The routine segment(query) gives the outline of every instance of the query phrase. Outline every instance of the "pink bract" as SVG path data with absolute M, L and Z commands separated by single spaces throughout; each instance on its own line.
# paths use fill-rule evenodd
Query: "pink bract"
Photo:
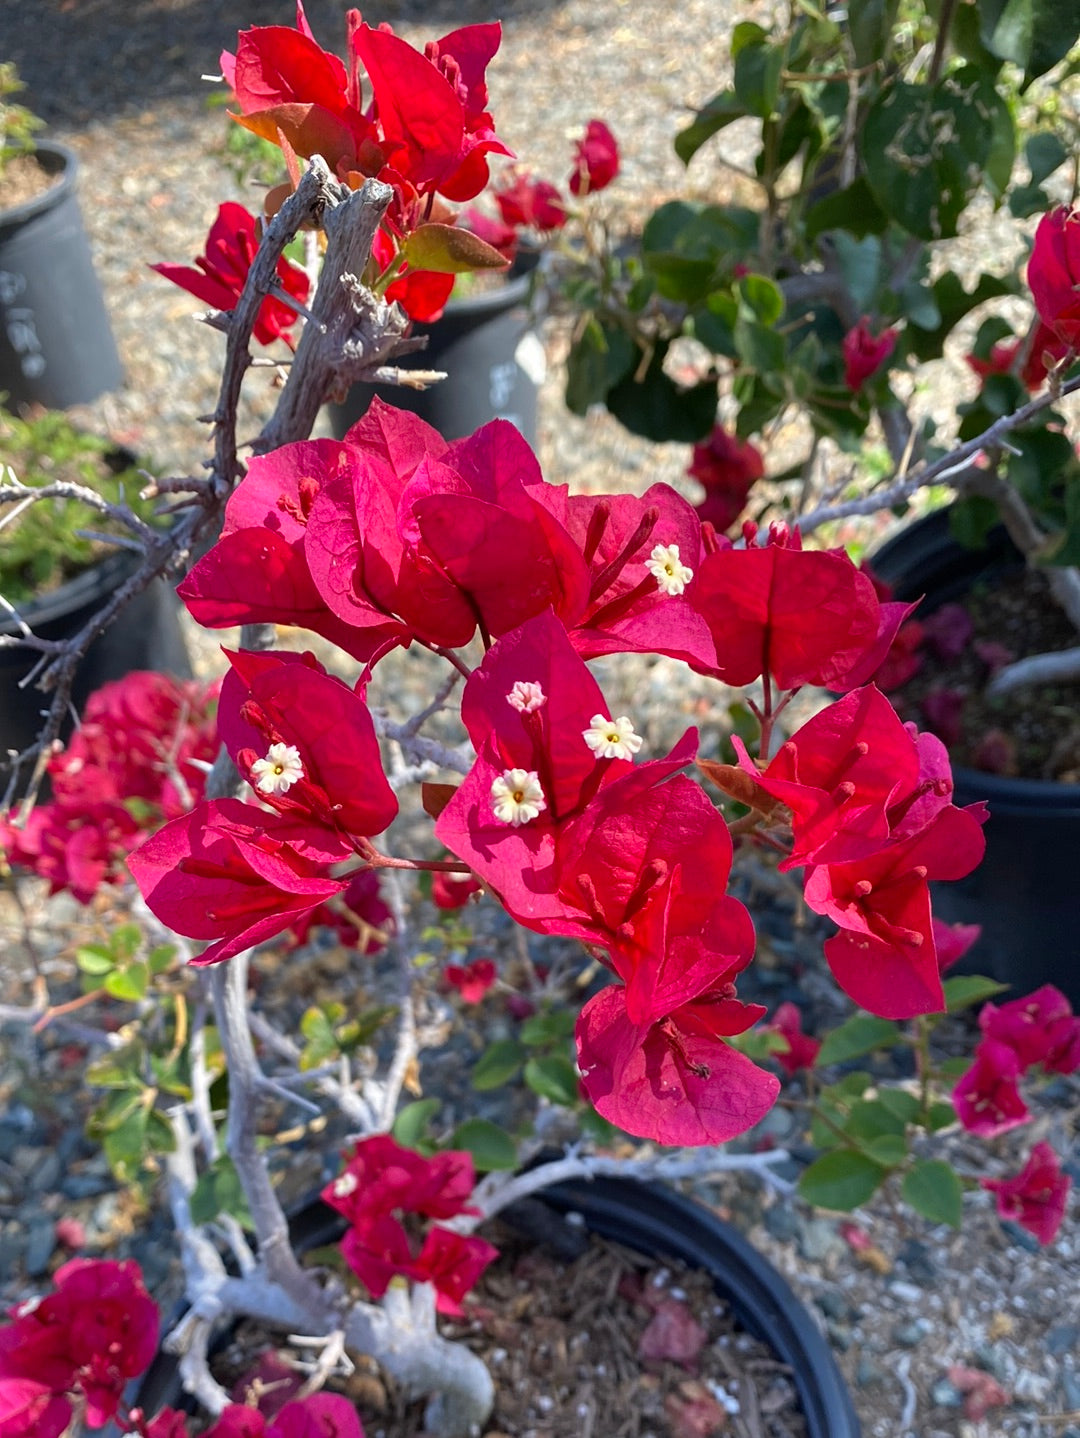
M 995 1194 L 998 1215 L 1003 1219 L 1014 1221 L 1031 1233 L 1043 1244 L 1052 1243 L 1064 1218 L 1072 1179 L 1062 1171 L 1059 1157 L 1049 1143 L 1042 1141 L 1034 1146 L 1023 1169 L 1013 1177 L 999 1180 L 980 1178 L 981 1187 Z

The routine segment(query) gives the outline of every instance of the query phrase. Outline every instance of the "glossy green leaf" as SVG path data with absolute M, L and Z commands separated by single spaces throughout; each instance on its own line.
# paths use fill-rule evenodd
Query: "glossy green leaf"
M 860 67 L 871 65 L 884 59 L 889 51 L 898 8 L 898 0 L 847 0 L 848 28 L 855 54 L 856 64 Z
M 200 1176 L 191 1197 L 190 1204 L 192 1220 L 198 1224 L 212 1222 L 220 1216 L 226 1214 L 231 1215 L 246 1226 L 251 1225 L 252 1219 L 238 1174 L 231 1160 L 223 1155 L 217 1159 L 211 1167 Z
M 407 263 L 415 269 L 443 273 L 458 273 L 488 269 L 507 269 L 507 261 L 504 255 L 471 232 L 458 226 L 427 222 L 411 232 L 402 243 L 401 250 Z
M 714 383 L 702 384 L 683 390 L 663 371 L 664 347 L 658 346 L 644 375 L 639 380 L 635 371 L 623 378 L 607 395 L 608 409 L 630 432 L 651 440 L 692 443 L 702 439 L 711 432 L 716 415 L 717 391 Z
M 904 1177 L 901 1188 L 902 1198 L 931 1222 L 947 1224 L 955 1228 L 961 1224 L 963 1186 L 951 1166 L 942 1160 L 921 1160 Z
M 677 155 L 685 165 L 709 139 L 735 120 L 746 116 L 747 110 L 732 90 L 720 92 L 709 100 L 705 106 L 698 111 L 693 121 L 675 136 L 674 147 Z
M 957 975 L 943 979 L 943 986 L 948 1012 L 955 1012 L 975 1003 L 980 1003 L 1005 991 L 1009 987 L 982 975 Z
M 834 230 L 844 230 L 858 240 L 870 235 L 880 235 L 888 226 L 888 216 L 879 204 L 865 178 L 861 175 L 850 185 L 825 196 L 812 205 L 806 215 L 805 225 L 807 238 L 813 240 L 823 233 Z
M 472 1155 L 476 1169 L 481 1172 L 516 1168 L 518 1161 L 517 1147 L 507 1132 L 488 1120 L 474 1118 L 465 1121 L 454 1131 L 448 1147 L 457 1150 L 464 1149 Z
M 478 1091 L 486 1091 L 501 1087 L 515 1076 L 528 1056 L 524 1045 L 512 1039 L 495 1041 L 486 1048 L 473 1069 L 471 1079 L 472 1087 Z
M 116 958 L 110 951 L 99 945 L 87 945 L 76 950 L 76 963 L 82 973 L 95 977 L 107 974 L 116 967 Z
M 864 1151 L 874 1162 L 890 1168 L 898 1167 L 907 1158 L 908 1146 L 902 1134 L 882 1134 L 864 1144 Z
M 584 415 L 592 405 L 605 402 L 609 391 L 636 363 L 640 354 L 631 338 L 622 328 L 604 326 L 596 316 L 590 316 L 583 326 L 568 355 L 565 397 L 567 406 L 573 414 Z
M 397 1115 L 392 1130 L 394 1139 L 405 1148 L 419 1149 L 427 1134 L 428 1126 L 440 1107 L 440 1100 L 436 1098 L 426 1098 L 406 1105 Z
M 802 1197 L 815 1206 L 843 1212 L 848 1212 L 867 1202 L 887 1175 L 887 1170 L 863 1153 L 847 1149 L 838 1149 L 825 1154 L 809 1166 L 799 1179 L 798 1188 Z
M 123 969 L 115 969 L 103 978 L 103 987 L 112 997 L 125 1001 L 134 1002 L 144 998 L 147 991 L 149 976 L 148 966 L 143 963 L 132 963 Z
M 822 1068 L 834 1063 L 846 1062 L 870 1052 L 876 1048 L 888 1047 L 895 1043 L 900 1035 L 896 1023 L 867 1014 L 857 1013 L 836 1029 L 826 1034 L 815 1062 L 815 1067 Z
M 524 1069 L 524 1080 L 528 1087 L 537 1094 L 557 1104 L 572 1107 L 578 1100 L 578 1078 L 574 1066 L 569 1059 L 560 1055 L 550 1054 L 528 1060 Z
M 1005 105 L 988 76 L 969 65 L 948 74 L 933 87 L 897 81 L 872 101 L 860 134 L 860 153 L 866 176 L 881 207 L 910 233 L 928 241 L 955 236 L 959 217 L 980 185 L 993 147 L 995 134 L 1001 131 L 999 112 Z
M 522 1023 L 519 1031 L 521 1043 L 534 1046 L 547 1044 L 567 1039 L 573 1035 L 577 1016 L 568 1008 L 559 1008 L 532 1015 Z

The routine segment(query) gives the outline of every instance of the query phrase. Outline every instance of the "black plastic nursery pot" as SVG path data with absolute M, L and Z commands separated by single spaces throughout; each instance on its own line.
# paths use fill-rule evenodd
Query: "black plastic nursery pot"
M 34 151 L 45 172 L 58 177 L 48 190 L 21 204 L 0 212 L 0 389 L 9 408 L 34 403 L 57 410 L 89 401 L 121 384 L 123 375 L 76 197 L 77 159 L 72 151 L 53 141 L 39 141 Z
M 954 765 L 955 801 L 960 806 L 983 800 L 989 804 L 985 859 L 966 879 L 932 886 L 934 914 L 950 923 L 980 923 L 982 935 L 959 966 L 963 971 L 985 973 L 1022 994 L 1050 982 L 1066 993 L 1075 1007 L 1080 1006 L 1080 910 L 1076 880 L 1080 872 L 1080 785 L 999 776 Z M 950 536 L 947 509 L 931 514 L 895 536 L 870 557 L 875 572 L 893 587 L 897 598 L 908 601 L 926 596 L 919 613 L 929 613 L 945 603 L 960 600 L 975 585 L 1015 569 L 1023 562 L 1003 530 L 992 531 L 986 549 L 966 549 Z
M 171 584 L 159 579 L 131 600 L 114 624 L 94 641 L 78 668 L 72 701 L 79 712 L 92 691 L 135 670 L 155 669 L 188 679 L 192 672 L 179 617 L 180 603 Z M 37 637 L 61 641 L 75 635 L 138 567 L 142 557 L 130 551 L 119 551 L 50 592 L 19 606 L 19 614 Z M 31 686 L 19 687 L 39 658 L 35 650 L 19 647 L 4 647 L 0 649 L 0 751 L 27 749 L 36 739 L 42 724 L 42 711 L 48 708 L 50 696 Z M 18 622 L 9 615 L 0 619 L 0 635 L 18 635 Z
M 727 1301 L 743 1327 L 774 1350 L 778 1358 L 790 1367 L 806 1419 L 809 1438 L 860 1438 L 861 1430 L 848 1389 L 827 1342 L 808 1311 L 778 1271 L 739 1232 L 699 1204 L 664 1186 L 615 1177 L 555 1185 L 535 1195 L 559 1214 L 578 1213 L 588 1230 L 653 1259 L 677 1261 L 709 1273 L 718 1295 Z M 318 1199 L 296 1214 L 289 1224 L 293 1243 L 300 1252 L 322 1247 L 339 1239 L 344 1230 L 344 1219 Z M 181 1407 L 181 1390 L 175 1359 L 161 1353 L 140 1385 L 138 1400 L 150 1414 L 165 1404 Z
M 326 406 L 333 432 L 338 439 L 364 414 L 374 396 L 420 416 L 447 439 L 463 438 L 495 418 L 510 420 L 534 447 L 536 442 L 538 396 L 545 363 L 542 344 L 530 325 L 527 303 L 535 255 L 518 262 L 505 284 L 461 299 L 450 299 L 442 317 L 431 325 L 415 324 L 412 333 L 428 337 L 428 348 L 403 356 L 398 367 L 446 372 L 447 377 L 423 390 L 393 385 L 353 385 L 343 403 Z

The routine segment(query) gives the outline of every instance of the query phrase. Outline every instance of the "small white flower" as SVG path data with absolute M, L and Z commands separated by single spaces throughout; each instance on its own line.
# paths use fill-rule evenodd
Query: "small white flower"
M 534 681 L 516 681 L 506 698 L 511 707 L 520 712 L 533 712 L 541 707 L 546 702 L 547 698 L 540 684 Z
M 346 1172 L 337 1179 L 332 1186 L 332 1192 L 336 1198 L 345 1198 L 352 1194 L 358 1187 L 358 1181 L 356 1175 L 352 1172 Z
M 265 757 L 257 760 L 251 765 L 250 778 L 257 791 L 268 794 L 284 794 L 297 782 L 305 776 L 298 748 L 278 742 L 271 745 Z
M 630 718 L 624 715 L 612 720 L 598 713 L 592 717 L 590 728 L 582 732 L 585 741 L 598 758 L 610 758 L 629 759 L 641 749 L 643 741 L 635 732 Z
M 687 584 L 693 577 L 693 570 L 681 563 L 679 545 L 674 544 L 666 546 L 657 544 L 652 551 L 646 567 L 656 579 L 660 590 L 666 594 L 676 596 L 683 594 Z
M 506 771 L 492 782 L 491 789 L 492 806 L 495 817 L 499 822 L 518 827 L 536 818 L 547 807 L 537 772 L 515 768 Z

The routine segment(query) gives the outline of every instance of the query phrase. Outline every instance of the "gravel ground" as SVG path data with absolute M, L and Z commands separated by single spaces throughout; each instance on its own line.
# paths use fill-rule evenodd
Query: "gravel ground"
M 146 269 L 153 260 L 189 261 L 198 251 L 220 201 L 241 196 L 218 158 L 226 123 L 197 76 L 218 70 L 217 56 L 250 21 L 291 23 L 289 0 L 0 0 L 0 54 L 17 62 L 30 88 L 28 100 L 82 159 L 81 200 L 128 378 L 125 389 L 81 410 L 78 417 L 153 457 L 158 473 L 192 472 L 205 456 L 206 436 L 196 419 L 213 405 L 221 339 L 188 318 L 199 305 Z M 1080 1244 L 1072 1225 L 1049 1252 L 1034 1248 L 1023 1233 L 998 1226 L 986 1194 L 970 1198 L 963 1235 L 927 1227 L 884 1200 L 858 1216 L 877 1256 L 860 1256 L 842 1237 L 836 1221 L 730 1181 L 707 1195 L 745 1225 L 818 1313 L 852 1382 L 867 1438 L 1052 1438 L 1080 1438 Z M 558 178 L 565 173 L 570 140 L 592 114 L 604 115 L 624 145 L 618 204 L 628 225 L 652 200 L 687 184 L 669 144 L 689 105 L 719 88 L 732 19 L 764 18 L 768 6 L 731 0 L 569 0 L 563 4 L 513 0 L 496 11 L 477 1 L 384 2 L 364 18 L 388 21 L 413 41 L 501 13 L 506 39 L 491 74 L 492 108 L 509 143 Z M 0 1269 L 8 1298 L 36 1290 L 61 1255 L 55 1220 L 72 1215 L 85 1222 L 91 1244 L 135 1248 L 156 1284 L 171 1273 L 165 1221 L 137 1218 L 71 1120 L 81 1104 L 63 1044 L 50 1043 L 42 1056 L 23 1032 L 11 1031 L 0 1058 Z M 628 436 L 604 414 L 570 417 L 560 406 L 557 337 L 552 337 L 552 373 L 542 395 L 540 454 L 548 477 L 585 486 L 681 482 L 685 447 L 647 445 Z M 762 981 L 773 1003 L 791 995 L 820 1019 L 835 1017 L 814 933 L 792 934 L 781 916 L 763 942 Z M 1074 1176 L 1080 1178 L 1076 1081 L 1057 1082 L 1024 1144 L 1046 1135 L 1071 1154 Z M 1014 1396 L 1013 1405 L 973 1422 L 946 1375 L 952 1362 L 988 1369 Z M 44 910 L 34 905 L 38 945 L 62 975 L 72 940 L 94 920 L 61 901 Z M 14 1002 L 29 969 L 15 916 L 4 910 L 3 1001 Z M 950 1155 L 966 1173 L 1014 1166 L 1018 1145 L 969 1151 L 958 1137 Z M 309 0 L 307 14 L 323 44 L 342 39 L 341 8 L 327 0 Z M 244 417 L 245 432 L 255 432 L 272 400 L 256 373 Z M 655 665 L 648 676 L 658 714 L 670 692 L 671 676 Z M 712 176 L 705 155 L 690 168 L 690 187 L 708 194 Z M 792 1142 L 788 1114 L 778 1110 L 767 1122 L 773 1140 Z M 641 677 L 623 672 L 624 690 L 639 689 Z

